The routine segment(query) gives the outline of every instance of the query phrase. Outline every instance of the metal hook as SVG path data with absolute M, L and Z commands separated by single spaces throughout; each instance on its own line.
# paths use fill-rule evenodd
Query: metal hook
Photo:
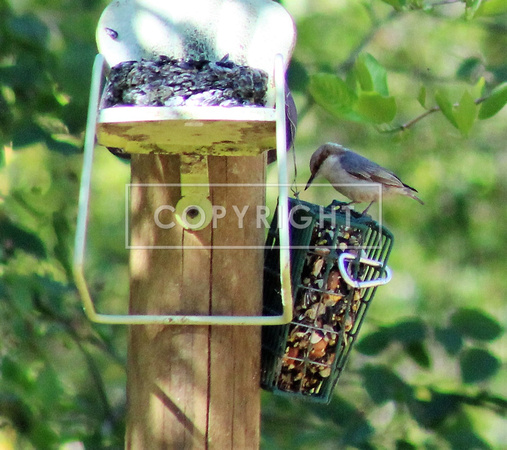
M 364 257 L 358 257 L 351 253 L 344 252 L 340 254 L 338 262 L 338 267 L 342 276 L 346 283 L 350 285 L 351 287 L 360 289 L 374 287 L 387 284 L 392 278 L 392 270 L 387 266 L 384 267 L 380 261 Z M 349 272 L 345 263 L 346 260 L 358 260 L 359 263 L 378 268 L 383 268 L 385 272 L 385 277 L 380 277 L 376 279 L 362 281 L 353 279 Z

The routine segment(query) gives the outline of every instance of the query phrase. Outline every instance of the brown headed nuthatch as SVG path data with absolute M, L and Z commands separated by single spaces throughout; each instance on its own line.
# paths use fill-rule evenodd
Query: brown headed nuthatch
M 326 143 L 318 148 L 313 154 L 310 161 L 311 176 L 306 186 L 305 191 L 316 176 L 322 176 L 327 179 L 336 190 L 350 199 L 354 203 L 369 202 L 369 205 L 363 213 L 367 211 L 373 202 L 378 201 L 380 192 L 379 186 L 382 186 L 382 197 L 389 197 L 395 195 L 404 195 L 412 198 L 423 204 L 422 200 L 415 195 L 417 191 L 413 188 L 403 183 L 395 174 L 364 157 L 338 144 L 332 143 Z

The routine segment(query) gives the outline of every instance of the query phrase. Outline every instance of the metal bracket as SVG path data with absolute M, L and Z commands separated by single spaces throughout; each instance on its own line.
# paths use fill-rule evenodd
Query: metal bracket
M 185 229 L 195 231 L 203 229 L 208 226 L 212 219 L 213 210 L 211 202 L 209 199 L 209 179 L 207 159 L 207 155 L 199 154 L 182 154 L 180 157 L 181 198 L 176 205 L 175 210 L 175 216 L 178 223 Z
M 379 286 L 387 284 L 392 279 L 392 270 L 387 266 L 383 267 L 383 264 L 379 261 L 364 257 L 358 257 L 350 253 L 345 252 L 340 254 L 338 262 L 338 267 L 342 276 L 346 283 L 350 285 L 351 287 L 359 289 Z M 373 280 L 362 281 L 353 279 L 348 270 L 348 266 L 345 265 L 345 261 L 349 261 L 351 260 L 358 260 L 359 263 L 378 268 L 383 268 L 385 272 L 385 277 L 381 277 Z
M 97 313 L 87 285 L 84 273 L 84 262 L 86 245 L 88 213 L 90 198 L 91 176 L 102 82 L 104 75 L 105 61 L 102 55 L 98 54 L 94 62 L 89 103 L 87 125 L 84 148 L 84 159 L 81 180 L 73 266 L 74 280 L 82 300 L 85 313 L 92 322 L 107 324 L 145 325 L 149 324 L 210 325 L 277 325 L 291 322 L 293 313 L 290 262 L 288 183 L 286 152 L 285 75 L 283 55 L 276 55 L 274 66 L 276 105 L 275 115 L 276 119 L 276 143 L 279 195 L 278 222 L 280 226 L 280 272 L 282 291 L 281 295 L 283 311 L 281 315 L 273 316 L 228 316 L 184 315 L 114 315 Z M 194 182 L 194 177 L 207 177 L 207 166 L 201 164 L 198 170 L 188 172 L 187 182 Z M 209 186 L 207 192 L 204 187 L 197 197 L 205 200 L 209 194 Z M 182 200 L 194 198 L 195 192 L 184 191 Z M 194 164 L 200 155 L 186 157 L 188 163 Z M 192 206 L 182 203 L 182 212 Z

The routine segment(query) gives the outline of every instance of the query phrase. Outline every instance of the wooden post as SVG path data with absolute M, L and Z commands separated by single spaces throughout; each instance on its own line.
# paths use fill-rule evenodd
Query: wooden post
M 126 445 L 127 449 L 259 449 L 260 400 L 259 393 L 260 358 L 260 327 L 242 326 L 193 326 L 135 325 L 130 328 L 127 394 L 128 403 Z M 130 255 L 131 286 L 130 312 L 136 314 L 201 314 L 260 315 L 262 307 L 263 250 L 216 249 L 212 246 L 242 245 L 263 246 L 265 229 L 257 226 L 256 206 L 265 204 L 264 190 L 257 187 L 210 187 L 210 199 L 213 205 L 223 206 L 227 212 L 225 217 L 199 231 L 186 231 L 177 224 L 171 229 L 160 228 L 154 221 L 154 212 L 162 205 L 176 205 L 181 196 L 179 187 L 145 186 L 131 186 L 131 246 L 202 246 L 210 249 L 132 249 Z M 262 155 L 247 157 L 208 157 L 210 183 L 265 183 L 265 159 Z M 133 154 L 132 159 L 132 183 L 157 184 L 181 182 L 179 156 Z M 241 229 L 232 208 L 234 204 L 240 209 L 249 204 Z M 168 210 L 166 216 L 160 215 L 161 223 L 177 222 Z

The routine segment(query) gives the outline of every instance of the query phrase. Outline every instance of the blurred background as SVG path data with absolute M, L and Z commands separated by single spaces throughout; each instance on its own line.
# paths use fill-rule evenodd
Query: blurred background
M 303 184 L 308 180 L 310 155 L 321 144 L 328 141 L 341 143 L 397 173 L 406 183 L 418 189 L 425 206 L 405 197 L 383 202 L 382 221 L 396 237 L 389 264 L 395 273 L 392 281 L 377 292 L 347 366 L 328 406 L 262 393 L 262 448 L 267 449 L 501 449 L 507 441 L 507 346 L 504 332 L 507 321 L 507 260 L 504 253 L 507 240 L 507 108 L 502 108 L 507 101 L 507 7 L 503 0 L 462 1 L 390 0 L 287 0 L 282 2 L 297 23 L 298 39 L 288 77 L 300 116 L 294 154 L 289 155 L 291 180 Z M 85 318 L 71 277 L 72 251 L 91 69 L 96 50 L 95 31 L 100 14 L 109 2 L 101 0 L 0 0 L 0 449 L 123 448 L 125 393 L 126 327 L 92 326 Z M 129 165 L 100 148 L 95 159 L 86 274 L 99 310 L 122 312 L 128 295 L 128 254 L 124 247 L 124 185 L 129 182 Z M 333 198 L 344 199 L 331 188 L 301 192 L 301 199 L 327 205 Z M 268 181 L 276 181 L 276 167 L 269 166 Z M 276 197 L 268 192 L 268 206 L 276 204 Z

